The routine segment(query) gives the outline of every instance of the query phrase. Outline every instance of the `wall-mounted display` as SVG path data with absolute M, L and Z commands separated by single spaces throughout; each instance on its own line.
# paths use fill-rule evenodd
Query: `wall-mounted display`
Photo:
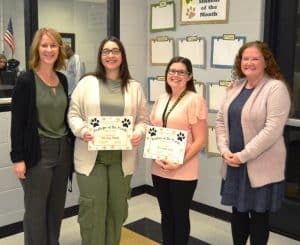
M 148 80 L 147 93 L 147 97 L 149 102 L 154 102 L 158 97 L 160 95 L 164 93 L 165 93 L 165 77 L 163 76 L 158 76 L 156 77 L 149 77 Z
M 223 34 L 223 36 L 213 36 L 211 40 L 211 67 L 214 68 L 221 68 L 225 69 L 232 68 L 234 63 L 235 58 L 240 48 L 246 41 L 246 37 L 244 36 L 237 36 L 233 34 Z
M 216 1 L 208 0 L 181 0 L 181 13 L 180 11 L 181 18 L 180 20 L 181 24 L 189 24 L 210 23 L 223 23 L 227 22 L 228 18 L 229 0 L 220 0 Z
M 70 46 L 75 53 L 75 34 L 73 33 L 60 33 L 60 34 L 62 38 L 63 43 Z
M 199 93 L 204 99 L 206 96 L 206 90 L 205 83 L 200 81 L 194 80 L 194 85 L 197 93 Z
M 176 29 L 175 22 L 175 5 L 174 1 L 160 1 L 160 3 L 155 4 L 151 4 L 150 9 L 150 31 L 153 32 L 165 31 L 170 30 L 174 30 Z
M 216 140 L 216 132 L 215 127 L 209 126 L 208 125 L 208 130 L 207 137 L 208 137 L 206 150 L 207 152 L 207 156 L 210 157 L 216 156 L 220 156 L 220 154 L 217 147 Z
M 166 65 L 174 55 L 174 39 L 171 38 L 166 36 L 162 36 L 150 40 L 150 61 L 151 65 Z
M 218 81 L 220 82 L 208 82 L 207 85 L 207 96 L 209 112 L 218 112 L 225 96 L 226 88 L 230 85 L 230 81 L 222 80 Z
M 203 38 L 195 36 L 189 36 L 185 38 L 181 38 L 177 39 L 177 52 L 179 56 L 185 57 L 190 59 L 193 66 L 196 67 L 201 68 L 205 68 L 205 49 L 205 41 Z

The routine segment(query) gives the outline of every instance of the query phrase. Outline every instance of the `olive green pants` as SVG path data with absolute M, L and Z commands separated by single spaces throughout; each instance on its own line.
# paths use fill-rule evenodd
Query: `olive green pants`
M 82 239 L 82 245 L 118 245 L 120 241 L 122 226 L 128 215 L 128 205 L 127 200 L 130 194 L 130 183 L 132 175 L 124 177 L 123 175 L 121 163 L 109 165 L 107 165 L 103 164 L 96 164 L 90 175 L 86 176 L 81 174 L 77 174 L 77 179 L 80 192 L 78 221 L 80 225 L 80 231 Z

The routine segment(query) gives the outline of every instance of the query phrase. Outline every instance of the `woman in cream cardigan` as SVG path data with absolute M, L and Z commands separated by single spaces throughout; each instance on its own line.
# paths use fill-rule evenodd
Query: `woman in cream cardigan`
M 97 58 L 97 65 L 96 72 L 81 79 L 74 91 L 71 97 L 70 107 L 68 117 L 70 127 L 76 137 L 74 154 L 75 168 L 80 194 L 79 204 L 80 204 L 78 221 L 79 221 L 83 245 L 115 245 L 119 244 L 122 225 L 126 219 L 128 210 L 127 201 L 130 191 L 130 183 L 131 177 L 137 166 L 137 148 L 143 137 L 146 127 L 146 101 L 141 87 L 139 83 L 131 79 L 128 67 L 124 48 L 120 40 L 114 37 L 107 37 L 100 45 Z M 110 151 L 88 151 L 88 142 L 92 140 L 93 136 L 88 132 L 88 116 L 133 116 L 133 135 L 131 141 L 134 149 L 125 151 L 118 150 Z
M 227 90 L 226 96 L 221 108 L 217 115 L 216 126 L 217 144 L 224 161 L 222 172 L 223 177 L 221 190 L 222 204 L 232 206 L 232 218 L 231 225 L 234 245 L 245 245 L 250 235 L 250 244 L 255 245 L 267 244 L 269 233 L 269 212 L 279 210 L 284 194 L 284 174 L 286 153 L 283 136 L 283 130 L 290 111 L 290 97 L 287 86 L 272 54 L 267 45 L 259 41 L 247 43 L 241 47 L 236 57 L 233 72 L 233 76 L 235 80 Z

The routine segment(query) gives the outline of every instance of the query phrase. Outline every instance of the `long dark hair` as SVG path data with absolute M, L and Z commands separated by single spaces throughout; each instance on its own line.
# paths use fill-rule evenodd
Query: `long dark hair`
M 193 71 L 191 61 L 187 58 L 179 56 L 176 56 L 171 59 L 168 64 L 165 71 L 165 80 L 166 78 L 165 85 L 165 89 L 168 94 L 172 94 L 172 90 L 170 86 L 168 85 L 167 80 L 168 73 L 170 66 L 174 63 L 181 63 L 185 65 L 187 70 L 187 71 L 191 77 L 189 81 L 187 82 L 186 86 L 186 90 L 196 92 L 196 90 L 194 84 Z
M 125 49 L 123 45 L 119 39 L 113 36 L 109 36 L 104 39 L 101 43 L 98 50 L 97 60 L 97 64 L 95 73 L 91 73 L 94 75 L 98 78 L 106 82 L 107 78 L 106 77 L 106 72 L 105 68 L 102 63 L 101 59 L 101 55 L 104 45 L 109 41 L 113 42 L 117 44 L 121 52 L 122 61 L 120 66 L 120 70 L 121 86 L 122 93 L 123 92 L 127 89 L 127 84 L 129 83 L 129 79 L 131 79 L 131 76 L 129 71 L 128 66 Z

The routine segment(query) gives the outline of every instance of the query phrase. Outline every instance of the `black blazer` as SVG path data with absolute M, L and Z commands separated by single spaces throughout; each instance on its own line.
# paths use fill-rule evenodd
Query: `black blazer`
M 29 168 L 37 164 L 41 157 L 41 152 L 38 131 L 38 116 L 36 104 L 36 90 L 34 72 L 31 70 L 20 75 L 17 79 L 17 81 L 13 91 L 11 107 L 11 149 L 10 156 L 13 163 L 25 160 L 24 161 L 27 168 Z M 66 96 L 66 100 L 68 100 L 68 85 L 66 77 L 61 72 L 56 72 L 60 81 L 63 86 Z M 65 114 L 65 123 L 68 129 L 67 120 L 67 113 L 68 105 Z

